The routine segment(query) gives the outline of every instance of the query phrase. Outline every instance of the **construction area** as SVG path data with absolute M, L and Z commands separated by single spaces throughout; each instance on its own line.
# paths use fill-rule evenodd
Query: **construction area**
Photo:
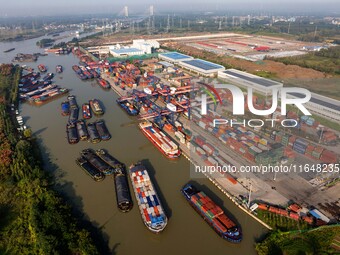
M 177 145 L 181 151 L 192 163 L 190 173 L 193 178 L 201 178 L 205 176 L 222 187 L 223 191 L 242 206 L 249 208 L 250 203 L 261 201 L 275 205 L 287 205 L 292 199 L 306 209 L 316 205 L 328 218 L 338 220 L 339 215 L 333 210 L 335 206 L 339 206 L 339 198 L 335 191 L 339 189 L 339 158 L 340 152 L 339 133 L 322 125 L 312 117 L 300 115 L 293 111 L 289 111 L 286 116 L 282 116 L 279 108 L 272 114 L 266 117 L 280 120 L 272 126 L 255 127 L 238 125 L 214 125 L 214 119 L 235 119 L 232 113 L 233 97 L 229 90 L 214 87 L 220 81 L 205 78 L 201 75 L 181 67 L 180 62 L 174 63 L 167 62 L 163 57 L 141 60 L 106 62 L 108 61 L 94 62 L 79 53 L 81 61 L 86 63 L 89 69 L 101 70 L 102 77 L 110 83 L 111 87 L 120 97 L 117 102 L 121 105 L 123 109 L 140 121 L 149 121 L 168 135 Z M 239 171 L 243 168 L 268 165 L 279 166 L 295 166 L 296 171 L 283 172 Z M 256 109 L 270 109 L 270 99 L 259 96 L 253 96 L 253 104 Z M 227 166 L 237 170 L 234 172 L 212 171 L 197 171 L 198 167 L 210 167 Z M 285 118 L 298 122 L 298 126 L 291 128 L 284 128 L 280 124 Z M 202 98 L 203 93 L 207 95 L 207 114 L 201 114 Z M 170 53 L 167 57 L 178 58 L 188 58 L 183 54 Z M 245 114 L 244 118 L 247 122 L 252 116 Z M 238 123 L 243 121 L 237 117 Z

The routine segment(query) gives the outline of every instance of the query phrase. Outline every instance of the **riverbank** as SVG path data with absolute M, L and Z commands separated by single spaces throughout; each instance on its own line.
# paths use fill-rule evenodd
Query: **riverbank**
M 0 96 L 0 153 L 1 157 L 0 166 L 1 179 L 0 184 L 0 250 L 7 254 L 103 254 L 107 252 L 97 233 L 90 233 L 84 222 L 75 218 L 73 210 L 53 188 L 53 181 L 47 172 L 41 167 L 40 152 L 35 139 L 29 136 L 31 132 L 17 133 L 13 114 L 17 100 L 17 92 L 20 70 L 19 66 L 3 65 L 0 69 L 0 86 L 2 90 Z

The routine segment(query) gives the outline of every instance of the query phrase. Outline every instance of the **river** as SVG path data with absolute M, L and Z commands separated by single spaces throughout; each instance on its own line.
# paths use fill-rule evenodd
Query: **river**
M 35 63 L 22 63 L 35 68 L 40 63 L 45 64 L 53 73 L 57 64 L 63 65 L 64 73 L 55 75 L 55 83 L 72 90 L 70 93 L 77 96 L 78 106 L 92 98 L 99 98 L 105 107 L 105 113 L 103 117 L 112 136 L 112 140 L 94 145 L 87 142 L 80 142 L 75 145 L 68 145 L 66 138 L 65 126 L 68 118 L 60 115 L 60 104 L 66 97 L 59 98 L 40 107 L 24 104 L 20 105 L 20 113 L 24 119 L 25 125 L 29 126 L 38 140 L 43 154 L 44 162 L 47 170 L 53 173 L 56 179 L 56 188 L 67 196 L 71 202 L 93 225 L 101 230 L 113 254 L 133 255 L 138 254 L 170 254 L 209 254 L 250 255 L 255 254 L 255 240 L 265 233 L 266 229 L 262 225 L 238 208 L 209 181 L 203 178 L 192 180 L 219 204 L 224 209 L 234 217 L 243 229 L 243 241 L 239 244 L 232 244 L 220 238 L 189 205 L 180 193 L 180 188 L 190 180 L 189 161 L 183 157 L 176 161 L 171 161 L 165 158 L 142 134 L 138 129 L 136 118 L 130 117 L 117 106 L 115 100 L 117 96 L 112 90 L 104 91 L 93 81 L 82 81 L 78 79 L 71 68 L 72 64 L 77 64 L 79 60 L 71 54 L 66 56 L 58 56 L 51 54 L 41 58 Z M 143 160 L 148 168 L 169 219 L 168 225 L 163 233 L 157 235 L 153 234 L 143 225 L 136 202 L 132 210 L 128 213 L 120 213 L 117 208 L 115 196 L 113 178 L 107 178 L 102 182 L 96 183 L 83 172 L 75 163 L 75 159 L 83 148 L 91 148 L 95 149 L 104 148 L 128 166 L 132 163 Z M 34 45 L 40 38 L 30 40 L 7 43 L 0 43 L 0 62 L 7 63 L 19 52 L 26 53 L 44 52 Z M 8 53 L 2 52 L 13 47 L 17 49 Z M 62 40 L 71 40 L 72 36 Z

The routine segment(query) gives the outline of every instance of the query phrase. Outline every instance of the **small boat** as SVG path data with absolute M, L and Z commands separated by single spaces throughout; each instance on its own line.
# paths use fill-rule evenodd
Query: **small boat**
M 63 101 L 61 104 L 61 112 L 62 116 L 66 116 L 70 115 L 70 105 L 68 101 Z
M 101 140 L 100 136 L 96 128 L 96 127 L 95 123 L 88 123 L 87 125 L 87 129 L 89 134 L 91 143 L 99 143 Z
M 75 124 L 78 120 L 79 114 L 79 109 L 77 108 L 71 108 L 71 109 L 68 122 L 71 124 Z
M 105 114 L 104 113 L 104 111 L 99 102 L 97 99 L 92 99 L 94 100 L 90 100 L 89 103 L 92 110 L 94 114 L 99 115 Z
M 85 119 L 90 119 L 92 116 L 90 106 L 88 103 L 84 103 L 82 106 L 82 111 L 84 120 Z
M 11 48 L 2 52 L 7 53 L 12 51 L 16 49 L 15 48 Z
M 111 136 L 108 130 L 104 121 L 102 120 L 100 120 L 95 122 L 96 128 L 101 138 L 101 140 L 106 141 L 112 138 L 111 137 Z
M 71 95 L 67 97 L 68 100 L 70 104 L 70 108 L 78 108 L 78 105 L 76 99 L 74 95 Z
M 97 80 L 100 86 L 104 89 L 110 89 L 111 87 L 109 82 L 101 78 L 98 78 Z
M 39 71 L 42 72 L 46 72 L 47 70 L 46 66 L 42 64 L 39 64 L 38 67 Z
M 120 107 L 126 111 L 129 115 L 134 116 L 138 115 L 139 113 L 138 109 L 131 103 L 127 100 L 122 100 L 118 99 L 116 100 Z
M 75 124 L 67 124 L 66 128 L 67 136 L 67 137 L 69 144 L 74 144 L 79 142 L 79 139 L 77 129 Z
M 96 181 L 101 181 L 105 179 L 105 175 L 99 171 L 88 162 L 85 158 L 81 157 L 77 159 L 76 158 L 76 163 L 90 176 Z
M 79 135 L 80 140 L 85 141 L 83 140 L 87 140 L 89 139 L 89 135 L 87 130 L 85 122 L 82 120 L 78 120 L 76 126 L 77 124 L 78 137 Z
M 43 81 L 48 81 L 53 79 L 54 75 L 53 73 L 47 73 L 46 76 L 43 77 Z
M 63 72 L 63 68 L 62 65 L 57 65 L 56 68 L 56 72 L 58 73 L 62 73 Z
M 145 225 L 151 232 L 155 233 L 159 233 L 164 230 L 168 222 L 168 220 L 152 182 L 145 166 L 140 163 L 130 165 L 130 177 L 132 185 L 139 208 L 142 219 Z
M 112 167 L 102 160 L 100 158 L 92 149 L 84 149 L 81 153 L 82 157 L 83 157 L 92 165 L 99 171 L 103 173 L 105 175 L 110 175 L 114 173 L 114 171 Z

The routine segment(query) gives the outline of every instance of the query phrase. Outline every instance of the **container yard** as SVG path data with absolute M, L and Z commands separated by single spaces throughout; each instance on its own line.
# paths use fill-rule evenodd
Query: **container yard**
M 283 165 L 296 164 L 302 169 L 307 164 L 315 167 L 319 164 L 327 169 L 329 164 L 337 164 L 339 160 L 339 134 L 327 127 L 323 127 L 311 117 L 301 116 L 290 110 L 286 116 L 297 121 L 298 125 L 287 132 L 284 128 L 278 126 L 254 128 L 250 127 L 221 125 L 214 127 L 213 120 L 223 118 L 235 118 L 231 113 L 231 108 L 232 97 L 230 92 L 223 89 L 214 89 L 214 81 L 207 83 L 181 63 L 197 61 L 186 55 L 172 52 L 160 54 L 158 59 L 138 60 L 114 62 L 89 62 L 88 66 L 100 73 L 101 77 L 109 82 L 111 87 L 120 97 L 117 101 L 123 110 L 132 116 L 136 116 L 140 122 L 139 126 L 145 135 L 164 156 L 171 158 L 177 158 L 181 153 L 197 166 L 219 167 L 228 166 L 237 171 L 227 172 L 204 173 L 207 177 L 212 178 L 231 194 L 237 201 L 240 194 L 246 196 L 251 191 L 253 200 L 260 199 L 275 204 L 285 204 L 297 194 L 305 199 L 311 190 L 320 189 L 324 190 L 316 201 L 321 201 L 327 199 L 335 199 L 323 187 L 337 178 L 338 172 L 326 171 L 323 175 L 315 171 L 298 171 L 289 175 L 271 172 L 264 174 L 238 171 L 244 166 Z M 261 80 L 254 76 L 245 74 L 241 77 L 247 76 L 261 88 L 283 85 L 266 79 Z M 253 100 L 255 109 L 268 109 L 270 105 L 264 98 L 254 95 Z M 202 91 L 209 95 L 207 115 L 201 115 L 200 108 L 201 103 L 200 98 Z M 281 120 L 285 117 L 280 115 L 279 108 L 270 117 Z M 203 172 L 197 173 L 191 168 L 191 176 L 199 178 Z M 294 184 L 288 188 L 283 184 L 288 180 Z M 208 67 L 208 62 L 205 69 L 214 69 L 213 63 Z M 256 51 L 264 51 L 261 47 Z M 199 61 L 195 67 L 201 66 Z M 249 108 L 245 102 L 245 109 Z M 246 86 L 252 86 L 251 82 Z

